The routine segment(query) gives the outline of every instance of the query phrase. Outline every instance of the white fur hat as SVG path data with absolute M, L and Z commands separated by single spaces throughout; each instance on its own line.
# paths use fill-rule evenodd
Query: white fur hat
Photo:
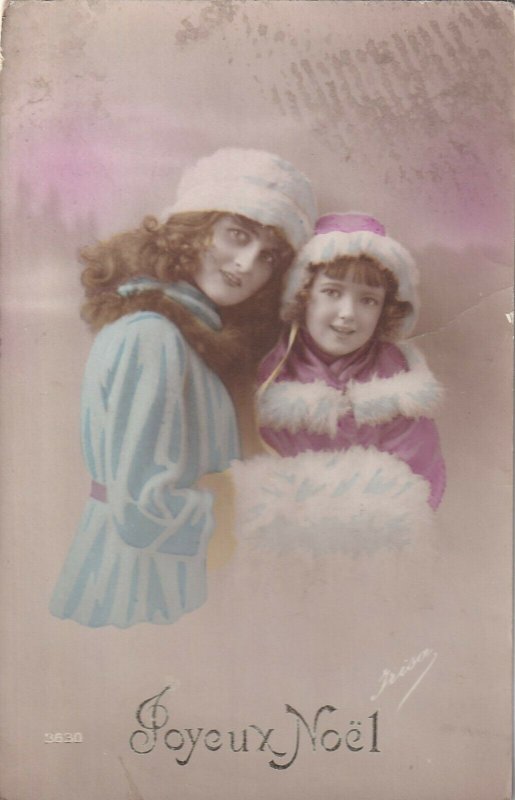
M 224 148 L 199 160 L 185 172 L 178 185 L 176 202 L 161 213 L 160 218 L 164 222 L 173 214 L 192 211 L 223 211 L 244 216 L 265 225 L 281 228 L 292 247 L 297 251 L 312 235 L 316 214 L 316 204 L 310 183 L 307 178 L 288 162 L 271 153 L 252 149 Z
M 282 300 L 282 315 L 309 278 L 308 268 L 310 264 L 328 263 L 339 257 L 367 255 L 376 259 L 396 277 L 399 287 L 397 294 L 398 300 L 410 302 L 413 311 L 403 319 L 400 332 L 401 337 L 409 335 L 415 326 L 420 306 L 418 291 L 419 271 L 410 253 L 400 244 L 385 234 L 385 230 L 381 223 L 366 214 L 354 212 L 343 214 L 330 214 L 322 216 L 316 223 L 314 236 L 302 249 L 288 272 Z

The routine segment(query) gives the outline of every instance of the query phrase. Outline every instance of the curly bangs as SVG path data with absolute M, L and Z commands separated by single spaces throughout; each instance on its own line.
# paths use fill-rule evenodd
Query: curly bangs
M 302 326 L 305 322 L 306 309 L 309 302 L 312 287 L 317 275 L 322 272 L 329 277 L 339 280 L 344 280 L 348 276 L 354 283 L 360 283 L 373 287 L 381 287 L 385 289 L 385 298 L 380 318 L 378 322 L 374 336 L 383 339 L 394 339 L 398 337 L 403 319 L 412 312 L 412 304 L 406 301 L 402 301 L 397 298 L 398 288 L 398 281 L 392 272 L 381 264 L 376 258 L 366 255 L 344 256 L 337 258 L 330 262 L 310 264 L 308 268 L 309 277 L 302 288 L 297 294 L 284 312 L 284 318 L 289 322 L 295 322 Z

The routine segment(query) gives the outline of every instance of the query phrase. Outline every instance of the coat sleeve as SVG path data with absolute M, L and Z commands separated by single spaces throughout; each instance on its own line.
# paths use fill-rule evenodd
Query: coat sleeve
M 195 409 L 189 407 L 185 391 L 187 379 L 187 354 L 184 341 L 176 328 L 166 320 L 155 315 L 148 315 L 135 321 L 127 327 L 127 334 L 105 379 L 106 417 L 105 455 L 107 500 L 113 526 L 123 540 L 134 548 L 146 548 L 183 555 L 194 555 L 213 529 L 211 493 L 193 488 L 194 482 L 204 470 L 201 462 L 201 447 L 192 447 L 192 441 L 197 441 L 199 423 Z
M 431 490 L 428 502 L 433 509 L 437 508 L 440 503 L 444 493 L 446 484 L 446 477 L 445 464 L 441 452 L 438 432 L 434 421 L 426 417 L 408 418 L 400 416 L 389 422 L 381 424 L 378 431 L 378 438 L 376 445 L 381 451 L 390 453 L 408 464 L 413 472 L 428 481 Z

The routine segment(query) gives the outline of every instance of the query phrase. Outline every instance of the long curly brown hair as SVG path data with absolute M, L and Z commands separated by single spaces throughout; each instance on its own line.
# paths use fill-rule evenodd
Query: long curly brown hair
M 343 281 L 347 275 L 351 274 L 354 282 L 361 283 L 374 287 L 383 287 L 385 291 L 385 297 L 381 314 L 374 333 L 374 337 L 385 339 L 394 339 L 398 336 L 402 321 L 412 310 L 412 304 L 406 301 L 402 301 L 397 298 L 398 288 L 398 281 L 392 272 L 386 268 L 376 259 L 367 255 L 343 256 L 326 263 L 313 263 L 308 266 L 309 277 L 302 288 L 296 295 L 285 311 L 284 316 L 288 322 L 295 322 L 302 326 L 305 322 L 305 315 L 313 284 L 317 275 L 322 272 L 328 276 Z
M 193 283 L 200 256 L 210 244 L 214 225 L 227 212 L 187 212 L 174 215 L 162 224 L 153 216 L 145 217 L 140 227 L 117 235 L 80 250 L 80 258 L 85 267 L 81 275 L 86 301 L 81 310 L 82 317 L 95 331 L 110 321 L 109 304 L 118 287 L 132 277 L 147 276 L 166 282 L 185 280 Z M 280 329 L 279 308 L 284 273 L 293 260 L 294 252 L 280 229 L 271 227 L 277 239 L 278 258 L 271 278 L 257 293 L 238 305 L 219 309 L 224 326 L 238 330 L 250 363 L 254 363 L 266 353 L 276 341 Z M 240 217 L 251 230 L 264 229 L 258 222 Z

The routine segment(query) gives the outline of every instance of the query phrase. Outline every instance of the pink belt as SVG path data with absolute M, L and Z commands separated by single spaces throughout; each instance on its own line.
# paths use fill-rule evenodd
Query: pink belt
M 107 501 L 107 490 L 106 486 L 97 482 L 92 480 L 91 484 L 90 497 L 98 501 L 106 503 Z

